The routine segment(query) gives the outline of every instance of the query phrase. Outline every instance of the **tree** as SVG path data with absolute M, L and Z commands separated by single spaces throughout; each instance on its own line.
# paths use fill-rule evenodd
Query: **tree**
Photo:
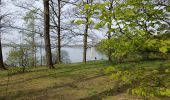
M 61 8 L 62 10 L 61 5 L 61 0 L 57 0 L 57 2 L 56 2 L 52 0 L 49 1 L 51 1 L 50 4 L 51 15 L 53 16 L 50 16 L 52 20 L 51 19 L 52 25 L 50 26 L 54 25 L 52 26 L 57 28 L 53 28 L 57 35 L 56 41 L 58 41 L 56 43 L 57 47 L 56 45 L 57 50 L 56 51 L 58 55 L 57 56 L 58 60 L 57 63 L 61 63 Z
M 77 4 L 80 6 L 76 6 L 80 9 L 82 9 L 78 12 L 80 13 L 76 16 L 80 19 L 79 20 L 75 20 L 74 23 L 78 25 L 84 25 L 83 28 L 84 26 L 84 31 L 82 35 L 83 35 L 83 62 L 86 62 L 87 60 L 86 55 L 87 57 L 88 42 L 89 33 L 90 25 L 92 25 L 94 23 L 91 18 L 93 16 L 91 15 L 90 14 L 91 10 L 90 6 L 87 5 L 92 5 L 93 1 L 94 0 L 84 0 L 86 1 L 81 1 L 80 4 Z M 83 10 L 82 8 L 83 6 Z
M 68 3 L 71 4 L 73 3 L 71 2 L 64 1 L 58 0 L 49 0 L 50 9 L 49 7 L 50 13 L 50 32 L 51 44 L 56 44 L 57 51 L 55 52 L 59 52 L 57 56 L 60 58 L 60 59 L 56 62 L 61 63 L 61 50 L 62 46 L 66 45 L 71 42 L 74 43 L 72 40 L 73 36 L 72 25 L 67 22 L 70 22 L 69 18 L 70 14 L 68 14 L 69 11 L 66 12 L 66 10 L 61 11 Z M 32 12 L 35 13 L 36 16 L 38 16 L 38 18 L 36 18 L 36 21 L 40 23 L 43 22 L 43 10 L 41 10 L 41 7 L 37 7 L 35 3 L 39 2 L 40 1 L 35 1 L 33 0 L 29 2 L 24 1 L 21 3 L 20 1 L 17 5 L 16 3 L 16 6 L 21 8 L 25 10 L 28 10 L 28 12 Z M 30 32 L 35 32 L 39 34 L 41 34 L 36 31 L 37 30 L 33 31 L 29 29 L 22 29 L 24 30 Z M 39 25 L 40 28 L 43 25 Z M 19 28 L 21 29 L 23 28 Z
M 8 54 L 8 56 L 6 62 L 8 65 L 13 67 L 17 66 L 21 66 L 26 67 L 24 66 L 29 66 L 28 48 L 23 44 L 15 45 L 17 44 L 10 44 L 13 46 L 11 50 Z
M 2 47 L 2 42 L 1 44 L 2 36 L 2 26 L 3 28 L 2 23 L 2 19 L 7 15 L 0 15 L 0 69 L 2 69 L 6 70 L 5 66 L 4 65 L 3 60 Z M 0 1 L 0 10 L 1 8 L 1 0 Z
M 117 56 L 115 55 L 119 56 L 118 55 L 122 57 L 131 52 L 145 52 L 149 53 L 148 49 L 143 49 L 143 47 L 146 47 L 147 42 L 151 40 L 149 39 L 153 39 L 154 35 L 163 34 L 165 34 L 165 31 L 168 32 L 170 31 L 164 27 L 164 28 L 161 27 L 165 25 L 170 26 L 169 21 L 168 23 L 169 17 L 169 8 L 168 3 L 170 3 L 169 1 L 164 1 L 154 2 L 154 0 L 135 0 L 137 1 L 131 0 L 123 0 L 125 1 L 121 1 L 117 2 L 118 1 L 102 3 L 97 3 L 90 6 L 95 9 L 89 14 L 95 15 L 93 14 L 97 14 L 100 20 L 100 21 L 96 26 L 98 29 L 103 27 L 109 23 L 110 25 L 114 25 L 114 27 L 109 26 L 111 30 L 108 30 L 109 33 L 114 32 L 115 34 L 116 35 L 112 36 L 112 40 L 104 40 L 103 44 L 107 45 L 103 46 L 105 49 L 109 49 L 111 45 L 112 51 L 112 55 Z M 116 5 L 110 7 L 113 9 L 107 10 L 112 3 Z M 152 42 L 156 41 L 154 39 Z
M 83 62 L 86 62 L 87 61 L 87 57 L 86 59 L 87 55 L 87 43 L 88 33 L 90 22 L 90 18 L 89 13 L 91 10 L 90 9 L 86 9 L 85 14 L 85 29 L 83 41 L 84 46 L 83 47 Z M 93 0 L 86 0 L 86 3 L 84 4 L 92 4 Z
M 108 54 L 108 59 L 110 63 L 112 60 L 112 52 L 111 47 L 109 47 Z M 113 10 L 113 0 L 110 0 L 109 11 L 112 12 Z M 112 28 L 112 21 L 110 21 L 108 24 L 108 30 L 111 30 Z M 108 40 L 111 39 L 112 35 L 110 31 L 108 31 Z M 109 17 L 109 19 L 112 20 L 112 17 Z
M 60 4 L 61 0 L 58 0 L 58 28 L 57 26 L 58 32 L 58 48 L 57 46 L 58 50 L 58 56 L 57 54 L 58 58 L 58 61 L 56 62 L 61 63 L 61 32 L 60 34 L 61 30 L 60 32 L 61 27 L 60 24 L 61 18 L 60 20 L 61 16 L 61 5 Z
M 54 68 L 53 64 L 52 63 L 52 56 L 51 51 L 50 36 L 50 23 L 49 8 L 49 0 L 43 0 L 44 6 L 44 37 L 45 45 L 46 59 L 46 64 L 50 69 Z
M 26 13 L 26 16 L 25 14 L 24 19 L 27 29 L 31 30 L 33 32 L 25 32 L 23 31 L 22 35 L 27 37 L 23 40 L 25 40 L 27 45 L 32 48 L 29 50 L 31 51 L 30 55 L 32 56 L 29 58 L 34 58 L 30 61 L 32 61 L 31 64 L 31 66 L 36 66 L 37 59 L 36 61 L 37 58 L 36 55 L 37 48 L 36 50 L 36 41 L 35 36 L 36 38 L 36 32 L 35 34 L 36 30 L 35 27 L 36 25 L 35 24 L 36 20 L 35 22 L 36 18 L 36 11 L 37 13 L 36 9 L 34 9 Z
M 52 34 L 56 36 L 56 45 L 57 51 L 56 51 L 58 55 L 57 56 L 58 60 L 57 63 L 62 63 L 61 56 L 61 50 L 62 46 L 69 44 L 71 42 L 72 42 L 73 35 L 72 31 L 73 33 L 72 25 L 69 23 L 67 22 L 71 22 L 69 20 L 71 14 L 69 13 L 71 12 L 67 11 L 71 9 L 65 10 L 65 5 L 69 4 L 73 5 L 74 3 L 68 1 L 56 0 L 49 0 L 51 1 L 50 4 L 50 11 L 51 17 L 50 15 L 51 21 L 50 19 L 51 23 L 50 24 L 51 28 L 51 32 L 55 34 Z M 63 9 L 64 7 L 64 11 Z

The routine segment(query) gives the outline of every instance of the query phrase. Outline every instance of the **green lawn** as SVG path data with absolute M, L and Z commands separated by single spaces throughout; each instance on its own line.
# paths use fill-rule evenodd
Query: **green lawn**
M 129 94 L 125 91 L 128 89 L 128 86 L 118 86 L 119 83 L 113 80 L 109 79 L 109 75 L 104 74 L 104 69 L 106 69 L 110 65 L 133 70 L 134 67 L 142 67 L 146 68 L 149 72 L 150 69 L 158 68 L 161 66 L 166 66 L 168 69 L 170 65 L 170 61 L 154 61 L 146 62 L 148 61 L 135 63 L 135 62 L 119 64 L 109 64 L 108 62 L 104 61 L 94 61 L 92 62 L 87 62 L 86 64 L 82 63 L 56 65 L 54 70 L 50 70 L 45 67 L 27 68 L 25 73 L 20 72 L 21 69 L 17 68 L 11 68 L 7 71 L 0 71 L 0 100 L 6 99 L 11 100 L 46 100 L 142 100 L 143 98 Z M 147 98 L 150 100 L 169 100 L 169 98 L 168 97 L 162 98 L 156 97 L 158 98 Z M 170 83 L 166 84 L 170 85 Z

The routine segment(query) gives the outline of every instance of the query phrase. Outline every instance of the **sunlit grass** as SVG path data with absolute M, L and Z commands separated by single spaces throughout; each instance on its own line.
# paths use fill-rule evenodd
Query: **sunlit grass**
M 5 71 L 0 71 L 0 99 L 6 99 L 4 98 L 13 99 L 23 99 L 25 100 L 25 98 L 32 99 L 46 99 L 46 100 L 50 99 L 55 100 L 57 97 L 57 100 L 72 100 L 81 99 L 83 98 L 89 100 L 101 100 L 101 98 L 105 100 L 109 100 L 109 98 L 112 98 L 118 100 L 121 98 L 123 99 L 128 98 L 132 100 L 140 99 L 140 97 L 133 96 L 129 94 L 126 93 L 126 91 L 120 91 L 122 92 L 117 91 L 118 89 L 117 83 L 112 80 L 109 79 L 109 76 L 104 73 L 104 69 L 111 65 L 112 66 L 116 66 L 116 68 L 122 68 L 132 70 L 136 67 L 142 67 L 146 69 L 147 70 L 151 69 L 158 68 L 161 66 L 164 66 L 169 67 L 170 63 L 169 61 L 153 61 L 135 62 L 131 63 L 115 64 L 111 64 L 106 61 L 90 61 L 92 62 L 83 63 L 65 64 L 55 65 L 55 69 L 49 69 L 46 67 L 37 67 L 27 68 L 25 72 L 23 74 L 22 69 L 23 68 L 9 68 L 9 70 Z M 7 84 L 8 82 L 8 88 L 6 92 Z

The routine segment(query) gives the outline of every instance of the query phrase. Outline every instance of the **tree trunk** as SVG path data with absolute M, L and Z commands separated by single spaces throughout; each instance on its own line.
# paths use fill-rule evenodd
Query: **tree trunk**
M 84 41 L 83 39 L 84 44 L 84 48 L 82 49 L 84 49 L 83 54 L 83 62 L 86 62 L 87 60 L 86 56 L 87 58 L 87 44 L 88 30 L 88 26 L 89 28 L 88 22 L 88 18 L 86 18 L 86 23 L 84 35 Z
M 33 43 L 32 46 L 33 60 L 33 64 L 35 68 L 36 66 L 36 44 L 35 37 L 35 33 L 33 32 L 32 40 L 33 40 L 32 43 Z M 32 27 L 32 29 L 34 32 L 35 28 L 35 25 L 34 27 L 35 23 L 35 19 L 33 17 L 33 23 L 34 23 Z M 35 17 L 35 16 L 34 15 L 34 17 Z
M 34 50 L 35 48 L 34 60 L 34 65 L 36 68 L 37 64 L 37 60 L 36 49 L 36 45 L 35 47 Z
M 44 6 L 44 37 L 45 45 L 46 59 L 46 67 L 47 65 L 50 69 L 54 68 L 53 64 L 52 63 L 52 56 L 51 51 L 50 36 L 50 23 L 49 8 L 49 0 L 43 0 Z
M 108 61 L 111 62 L 112 62 L 112 51 L 110 47 L 108 50 Z M 111 38 L 111 33 L 109 31 L 108 36 L 108 40 L 112 39 Z M 109 29 L 111 29 L 110 26 Z
M 42 33 L 40 36 L 41 40 L 40 49 L 40 55 L 41 67 L 42 65 L 42 61 L 43 63 L 42 59 L 43 61 L 42 52 Z
M 57 45 L 58 43 L 57 47 L 58 45 L 57 49 L 58 48 L 57 56 L 59 57 L 57 57 L 58 59 L 57 63 L 59 64 L 62 63 L 61 58 L 61 29 L 60 31 L 61 26 L 60 21 L 61 23 L 61 18 L 60 20 L 61 15 L 61 11 L 60 2 L 62 1 L 58 0 L 58 29 L 57 27 L 58 31 L 57 29 L 58 33 L 58 40 L 57 38 L 58 42 Z
M 86 13 L 86 22 L 84 35 L 83 42 L 84 46 L 83 47 L 83 62 L 86 62 L 87 60 L 87 40 L 88 36 L 89 22 L 89 18 L 87 17 L 89 13 L 89 9 Z M 92 4 L 92 1 L 87 0 L 86 4 L 87 3 L 88 5 L 90 1 Z
M 1 26 L 1 18 L 0 18 L 0 69 L 6 70 L 6 69 L 3 62 L 3 54 L 2 54 L 2 43 L 1 43 L 1 28 L 3 27 Z M 1 0 L 0 0 L 0 5 L 1 5 Z M 1 17 L 1 16 L 0 17 Z
M 3 62 L 2 47 L 1 40 L 1 36 L 0 38 L 0 69 L 6 70 L 6 69 Z M 1 34 L 1 33 L 0 32 L 0 34 Z
M 108 53 L 108 61 L 111 62 L 112 62 L 112 50 L 109 46 Z M 111 0 L 111 5 L 110 3 L 109 11 L 112 11 L 113 5 L 113 0 Z M 112 23 L 111 21 L 108 25 L 108 30 L 111 30 L 111 27 Z M 111 32 L 108 32 L 108 40 L 112 39 L 111 38 Z M 113 20 L 111 19 L 113 18 L 109 17 L 110 20 Z

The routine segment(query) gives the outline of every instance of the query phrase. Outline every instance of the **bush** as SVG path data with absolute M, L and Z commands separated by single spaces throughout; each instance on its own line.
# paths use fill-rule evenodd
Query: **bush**
M 128 92 L 134 95 L 136 95 L 144 97 L 148 97 L 163 96 L 170 97 L 170 89 L 169 85 L 170 79 L 170 69 L 165 67 L 159 68 L 153 68 L 149 70 L 145 68 L 140 67 L 136 67 L 132 69 L 124 69 L 119 67 L 113 67 L 109 66 L 105 71 L 108 75 L 108 73 L 112 74 L 110 76 L 111 79 L 127 84 L 128 84 L 132 87 L 129 87 Z

